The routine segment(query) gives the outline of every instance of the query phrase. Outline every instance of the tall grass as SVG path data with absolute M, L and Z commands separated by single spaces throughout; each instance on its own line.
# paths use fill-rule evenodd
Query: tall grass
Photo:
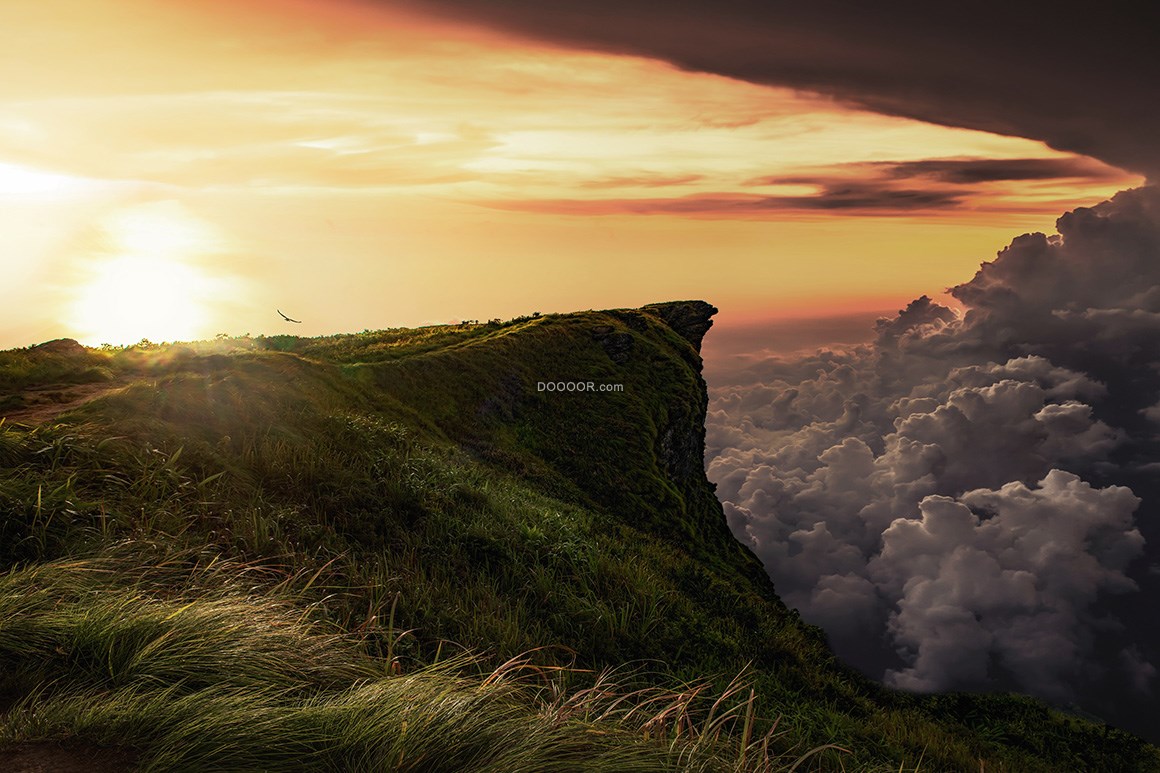
M 586 689 L 567 691 L 567 669 L 544 669 L 521 657 L 488 671 L 480 658 L 464 653 L 407 672 L 361 651 L 357 638 L 310 620 L 313 609 L 290 603 L 302 578 L 281 578 L 267 568 L 230 561 L 199 562 L 193 555 L 171 556 L 162 563 L 134 564 L 125 556 L 100 560 L 51 562 L 0 577 L 0 692 L 25 695 L 0 721 L 0 744 L 65 739 L 135 749 L 143 770 L 390 771 L 748 771 L 793 769 L 770 754 L 769 737 L 753 739 L 754 695 L 738 680 L 718 695 L 705 683 L 683 690 L 624 690 L 606 674 Z

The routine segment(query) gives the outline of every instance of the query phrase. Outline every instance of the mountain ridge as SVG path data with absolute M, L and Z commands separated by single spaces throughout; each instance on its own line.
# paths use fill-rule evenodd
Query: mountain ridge
M 699 300 L 626 309 L 531 316 L 509 321 L 309 338 L 278 336 L 98 351 L 64 345 L 0 353 L 0 410 L 19 410 L 20 394 L 70 383 L 105 384 L 110 389 L 39 424 L 1 423 L 0 564 L 10 588 L 34 587 L 48 598 L 77 582 L 85 598 L 148 606 L 180 598 L 193 615 L 230 588 L 257 587 L 260 595 L 302 610 L 297 615 L 356 639 L 359 654 L 389 674 L 422 675 L 454 641 L 496 668 L 513 659 L 561 676 L 553 689 L 591 688 L 592 673 L 629 667 L 626 697 L 665 688 L 681 706 L 690 684 L 713 699 L 675 724 L 666 718 L 605 728 L 634 748 L 659 732 L 678 754 L 723 701 L 736 720 L 702 748 L 705 769 L 777 770 L 814 747 L 813 769 L 899 770 L 899 766 L 997 770 L 1150 769 L 1157 751 L 1126 734 L 1052 712 L 1033 700 L 1003 696 L 910 696 L 871 683 L 832 657 L 822 633 L 785 607 L 753 553 L 732 538 L 703 467 L 706 395 L 698 349 L 717 309 Z M 0 659 L 12 665 L 0 688 L 23 708 L 0 722 L 0 746 L 63 737 L 127 748 L 145 760 L 208 760 L 217 752 L 186 745 L 177 723 L 164 739 L 71 720 L 77 699 L 52 693 L 49 683 L 99 691 L 84 698 L 100 706 L 127 690 L 149 690 L 150 664 L 168 649 L 170 617 L 152 635 L 107 641 L 56 620 L 47 609 L 68 609 L 69 596 L 42 611 L 45 629 L 0 628 Z M 108 582 L 68 568 L 86 560 L 118 566 Z M 620 385 L 617 390 L 542 391 L 540 382 Z M 263 745 L 266 769 L 302 769 Z M 190 684 L 229 682 L 226 674 L 191 675 Z M 220 749 L 236 749 L 239 735 L 220 729 Z M 39 721 L 50 709 L 66 719 L 47 730 Z M 205 565 L 237 568 L 206 581 Z M 765 762 L 752 744 L 769 731 Z M 278 709 L 296 718 L 304 708 L 291 701 Z M 29 638 L 49 643 L 33 652 L 19 645 Z M 729 690 L 738 673 L 753 692 Z M 29 596 L 0 592 L 0 605 Z

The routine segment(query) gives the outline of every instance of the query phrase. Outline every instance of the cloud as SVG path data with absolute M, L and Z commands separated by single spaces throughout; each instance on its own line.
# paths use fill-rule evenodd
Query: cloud
M 1121 0 L 1092 13 L 1065 13 L 1052 4 L 1036 9 L 993 0 L 970 4 L 854 4 L 831 0 L 809 3 L 687 0 L 660 4 L 644 0 L 566 0 L 548 5 L 530 0 L 392 0 L 397 5 L 567 45 L 658 58 L 682 67 L 751 81 L 820 92 L 865 109 L 937 123 L 1042 140 L 1055 148 L 1098 158 L 1115 166 L 1151 175 L 1160 170 L 1160 105 L 1152 97 L 1149 85 L 1160 79 L 1160 57 L 1153 55 L 1153 15 Z
M 593 189 L 626 188 L 651 188 L 683 186 L 703 180 L 705 175 L 695 174 L 671 175 L 653 173 L 647 174 L 608 177 L 582 182 L 579 187 Z
M 1015 348 L 1046 347 L 1056 360 L 1075 359 L 1080 352 L 1090 355 L 1092 342 L 1076 333 L 1099 333 L 1113 326 L 1118 334 L 1132 330 L 1155 331 L 1160 304 L 1160 269 L 1155 258 L 1160 248 L 1160 196 L 1154 187 L 1120 193 L 1110 201 L 1094 207 L 1081 207 L 1058 218 L 1058 235 L 1026 234 L 1014 240 L 993 262 L 985 263 L 970 281 L 950 289 L 953 296 L 971 309 L 957 338 L 974 340 L 980 346 Z M 1099 347 L 1110 359 L 1119 359 L 1128 353 L 1117 346 L 1108 352 L 1102 342 Z
M 809 196 L 779 196 L 770 198 L 781 206 L 792 209 L 821 209 L 879 211 L 897 210 L 901 215 L 924 209 L 937 210 L 961 207 L 968 202 L 975 211 L 993 208 L 995 203 L 979 196 L 980 189 L 989 186 L 989 194 L 995 195 L 993 183 L 1015 182 L 1036 183 L 1082 180 L 1107 183 L 1128 182 L 1125 173 L 1093 159 L 1078 157 L 1038 158 L 934 158 L 904 161 L 863 161 L 792 170 L 786 173 L 756 177 L 744 182 L 747 187 L 811 187 L 817 191 Z M 1012 201 L 1003 205 L 1008 212 L 1019 205 Z
M 888 625 L 897 646 L 905 649 L 908 666 L 886 672 L 887 682 L 900 688 L 927 691 L 988 685 L 993 661 L 1034 693 L 1061 701 L 1073 698 L 1072 689 L 1090 646 L 1091 621 L 1083 625 L 1097 593 L 1136 590 L 1122 570 L 1142 549 L 1143 539 L 1131 522 L 1139 500 L 1125 487 L 1095 489 L 1072 474 L 1053 469 L 1034 489 L 1015 481 L 996 490 L 978 489 L 957 497 L 929 496 L 919 504 L 919 519 L 897 519 L 882 533 L 882 551 L 870 563 L 869 572 L 877 587 L 894 602 Z
M 1137 587 L 1156 584 L 1145 568 L 1159 559 L 1160 527 L 1151 516 L 1160 500 L 1153 469 L 1160 456 L 1160 326 L 1160 189 L 1140 188 L 1060 217 L 1057 235 L 1022 235 L 950 294 L 965 307 L 958 313 L 923 296 L 874 326 L 873 342 L 806 353 L 782 353 L 714 366 L 707 431 L 707 465 L 734 533 L 756 551 L 785 601 L 827 630 L 837 651 L 865 671 L 906 689 L 1018 689 L 1060 702 L 1076 700 L 1129 722 L 1147 722 L 1115 695 L 1125 692 L 1147 697 L 1160 653 L 1160 634 Z
M 854 162 L 803 170 L 795 173 L 759 177 L 749 181 L 749 185 L 790 185 L 797 184 L 834 185 L 838 181 L 851 179 L 876 180 L 883 184 L 896 180 L 926 180 L 961 186 L 973 186 L 991 182 L 1089 179 L 1103 181 L 1113 181 L 1123 178 L 1123 172 L 1095 160 L 1081 157 L 1039 158 L 935 158 L 905 161 Z
M 1155 404 L 1140 410 L 1140 413 L 1148 420 L 1155 423 L 1160 424 L 1160 401 Z
M 848 215 L 906 215 L 922 211 L 951 209 L 963 204 L 965 196 L 956 191 L 932 189 L 895 189 L 854 182 L 846 182 L 827 187 L 813 195 L 780 195 L 766 196 L 735 193 L 703 194 L 664 198 L 575 199 L 499 200 L 485 204 L 493 208 L 530 212 L 587 216 L 602 215 L 674 215 L 719 218 L 759 218 L 793 212 L 841 212 Z
M 1092 159 L 1069 157 L 997 159 L 965 158 L 939 158 L 891 162 L 857 162 L 748 179 L 741 188 L 774 187 L 790 192 L 768 193 L 722 192 L 663 197 L 644 196 L 595 199 L 513 199 L 494 201 L 489 206 L 511 210 L 570 215 L 676 215 L 715 218 L 755 218 L 777 216 L 786 213 L 837 212 L 848 215 L 901 216 L 960 209 L 969 204 L 975 213 L 998 207 L 1007 212 L 1020 210 L 1018 200 L 989 204 L 975 195 L 980 184 L 1016 181 L 1088 180 L 1109 182 L 1125 179 L 1124 173 Z M 701 175 L 640 175 L 597 179 L 582 183 L 579 188 L 595 189 L 679 187 L 703 180 Z M 1039 212 L 1040 203 L 1022 206 Z M 806 193 L 799 192 L 802 187 L 814 190 Z
M 1120 171 L 1091 159 L 1071 157 L 1067 158 L 965 159 L 930 159 L 900 162 L 866 163 L 857 165 L 896 179 L 926 178 L 957 185 L 971 185 L 1001 181 L 1059 180 L 1070 179 L 1115 180 L 1123 175 Z

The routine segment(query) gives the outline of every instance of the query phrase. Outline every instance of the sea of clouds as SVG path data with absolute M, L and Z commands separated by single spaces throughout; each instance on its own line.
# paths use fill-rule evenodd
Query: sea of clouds
M 922 297 L 892 318 L 877 321 L 872 342 L 793 354 L 737 358 L 711 371 L 706 463 L 733 532 L 759 555 L 785 602 L 825 629 L 839 654 L 891 685 L 914 690 L 1012 688 L 1064 703 L 1096 683 L 1147 693 L 1157 671 L 1130 629 L 1102 600 L 1139 593 L 1138 577 L 1148 575 L 1152 505 L 1147 483 L 1160 468 L 1160 189 L 1145 186 L 1061 216 L 1057 235 L 1020 235 L 969 281 L 949 290 L 964 309 L 959 313 Z

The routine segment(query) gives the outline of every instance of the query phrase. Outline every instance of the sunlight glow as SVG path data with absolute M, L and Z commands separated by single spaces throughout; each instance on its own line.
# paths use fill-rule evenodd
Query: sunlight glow
M 0 163 L 0 196 L 20 196 L 44 194 L 62 195 L 78 191 L 84 187 L 83 181 L 71 176 L 42 171 L 18 164 Z
M 209 251 L 216 247 L 217 240 L 209 228 L 175 207 L 156 204 L 122 211 L 113 216 L 105 228 L 123 249 L 133 254 L 167 256 L 177 256 Z
M 198 264 L 199 257 L 217 247 L 217 241 L 210 230 L 178 209 L 162 204 L 151 204 L 120 211 L 106 221 L 104 233 L 112 241 L 113 253 L 91 256 L 85 267 L 88 276 L 81 286 L 72 308 L 72 321 L 85 343 L 132 344 L 146 338 L 156 342 L 187 340 L 205 336 L 213 317 L 212 308 L 219 283 Z
M 147 338 L 160 341 L 188 340 L 196 336 L 206 321 L 203 307 L 194 291 L 203 283 L 202 278 L 190 267 L 174 261 L 127 255 L 104 262 L 100 276 L 86 286 L 74 309 L 78 326 L 88 331 L 86 338 L 103 343 L 128 344 Z

